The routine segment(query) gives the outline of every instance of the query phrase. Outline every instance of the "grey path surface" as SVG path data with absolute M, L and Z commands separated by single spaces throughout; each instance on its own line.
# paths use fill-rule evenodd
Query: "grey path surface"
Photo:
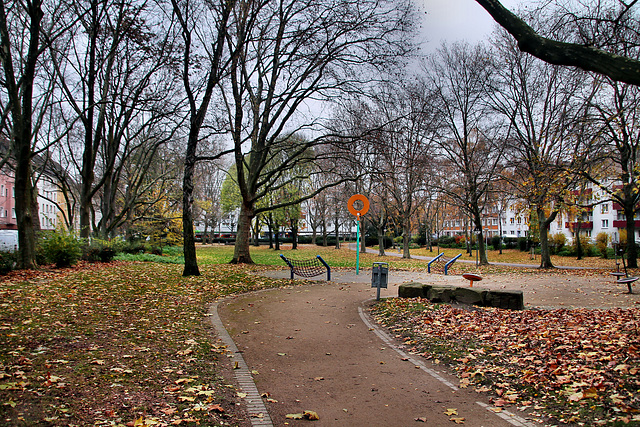
M 469 389 L 457 389 L 458 380 L 443 367 L 407 353 L 368 319 L 362 303 L 375 297 L 375 289 L 370 289 L 370 275 L 340 272 L 335 282 L 293 287 L 247 294 L 219 302 L 218 311 L 222 322 L 253 375 L 258 392 L 270 398 L 266 403 L 273 426 L 288 425 L 302 422 L 287 419 L 285 415 L 311 410 L 319 414 L 320 420 L 313 423 L 319 426 L 395 426 L 422 425 L 417 419 L 424 419 L 429 426 L 455 425 L 451 418 L 463 418 L 466 426 L 518 426 L 533 425 L 525 420 L 522 413 L 495 413 L 489 410 L 489 397 Z M 394 284 L 417 277 L 414 273 L 398 274 L 389 279 Z M 453 276 L 439 276 L 437 280 L 452 282 L 461 278 Z M 398 293 L 393 284 L 382 296 Z M 458 415 L 446 415 L 453 409 Z M 271 273 L 276 276 L 287 271 Z

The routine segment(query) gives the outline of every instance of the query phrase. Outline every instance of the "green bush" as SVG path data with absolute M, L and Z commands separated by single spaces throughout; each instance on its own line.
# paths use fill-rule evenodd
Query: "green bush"
M 449 236 L 441 236 L 432 244 L 447 248 L 456 247 L 457 245 L 455 237 Z
M 144 253 L 145 251 L 145 247 L 144 242 L 140 241 L 132 241 L 124 243 L 122 248 L 122 252 L 130 254 L 137 254 Z
M 5 251 L 0 251 L 0 274 L 5 274 L 15 269 L 17 264 L 17 252 Z
M 79 238 L 74 234 L 63 229 L 58 229 L 54 231 L 44 231 L 39 242 L 39 246 L 46 262 L 55 264 L 58 268 L 73 266 L 82 257 L 83 240 Z
M 514 249 L 517 247 L 518 239 L 515 237 L 505 237 L 503 240 L 503 247 L 507 249 Z
M 589 238 L 585 236 L 580 236 L 580 240 L 583 256 L 588 257 L 592 257 L 597 255 L 597 250 L 595 246 L 591 242 Z M 573 254 L 577 257 L 577 243 L 576 238 L 574 238 L 573 247 Z
M 523 237 L 519 237 L 517 240 L 518 247 L 520 251 L 525 252 L 528 250 L 528 245 L 527 238 Z
M 596 247 L 599 253 L 602 258 L 607 259 L 608 257 L 607 249 L 609 241 L 609 234 L 605 232 L 601 232 L 597 234 L 596 239 Z
M 501 240 L 500 236 L 496 235 L 495 235 L 491 237 L 491 246 L 492 246 L 494 250 L 498 250 L 500 247 Z
M 123 252 L 124 248 L 129 244 L 118 238 L 107 240 L 94 238 L 89 245 L 84 248 L 83 259 L 93 262 L 109 262 L 113 260 L 114 256 L 118 253 Z
M 559 232 L 554 234 L 549 237 L 549 245 L 551 254 L 558 254 L 562 251 L 566 244 L 567 239 L 564 233 Z

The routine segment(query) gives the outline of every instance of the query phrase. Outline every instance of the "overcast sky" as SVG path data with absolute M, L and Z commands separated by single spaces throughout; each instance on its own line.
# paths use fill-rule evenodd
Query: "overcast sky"
M 423 19 L 421 25 L 421 39 L 426 42 L 423 47 L 426 52 L 433 52 L 439 45 L 443 39 L 449 42 L 466 39 L 470 42 L 476 42 L 486 39 L 493 29 L 494 21 L 484 9 L 473 0 L 415 0 Z M 502 4 L 514 12 L 521 1 L 515 0 L 503 0 Z

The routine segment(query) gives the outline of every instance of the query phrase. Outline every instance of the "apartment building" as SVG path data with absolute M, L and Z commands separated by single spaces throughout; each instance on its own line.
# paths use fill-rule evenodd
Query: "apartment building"
M 622 207 L 618 204 L 608 200 L 606 194 L 600 188 L 589 186 L 583 190 L 574 192 L 575 196 L 580 196 L 582 205 L 591 207 L 587 208 L 562 210 L 550 225 L 549 234 L 563 233 L 569 241 L 573 241 L 578 232 L 582 238 L 594 239 L 601 231 L 609 234 L 610 242 L 618 242 L 620 238 L 620 230 L 626 229 L 626 221 Z M 529 212 L 523 206 L 522 201 L 513 201 L 502 206 L 498 202 L 483 211 L 482 223 L 483 235 L 489 238 L 499 234 L 504 238 L 529 237 Z M 470 219 L 460 215 L 458 210 L 445 210 L 445 219 L 442 223 L 443 227 L 441 235 L 452 236 L 465 234 L 465 230 L 473 230 Z M 640 216 L 636 216 L 636 241 L 640 241 Z

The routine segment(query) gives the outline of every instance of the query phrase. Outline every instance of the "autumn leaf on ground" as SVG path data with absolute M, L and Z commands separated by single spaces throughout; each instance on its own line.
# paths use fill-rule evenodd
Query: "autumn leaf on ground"
M 304 419 L 305 418 L 309 420 L 318 420 L 320 419 L 318 414 L 314 411 L 307 411 L 309 410 L 303 412 Z
M 463 417 L 453 417 L 449 419 L 457 424 L 464 424 L 465 418 Z
M 458 409 L 452 408 L 448 408 L 444 413 L 445 415 L 450 416 L 454 415 L 458 415 L 457 410 Z
M 304 414 L 302 413 L 297 413 L 293 414 L 293 413 L 291 414 L 286 414 L 285 418 L 286 417 L 288 419 L 300 420 L 304 419 Z

